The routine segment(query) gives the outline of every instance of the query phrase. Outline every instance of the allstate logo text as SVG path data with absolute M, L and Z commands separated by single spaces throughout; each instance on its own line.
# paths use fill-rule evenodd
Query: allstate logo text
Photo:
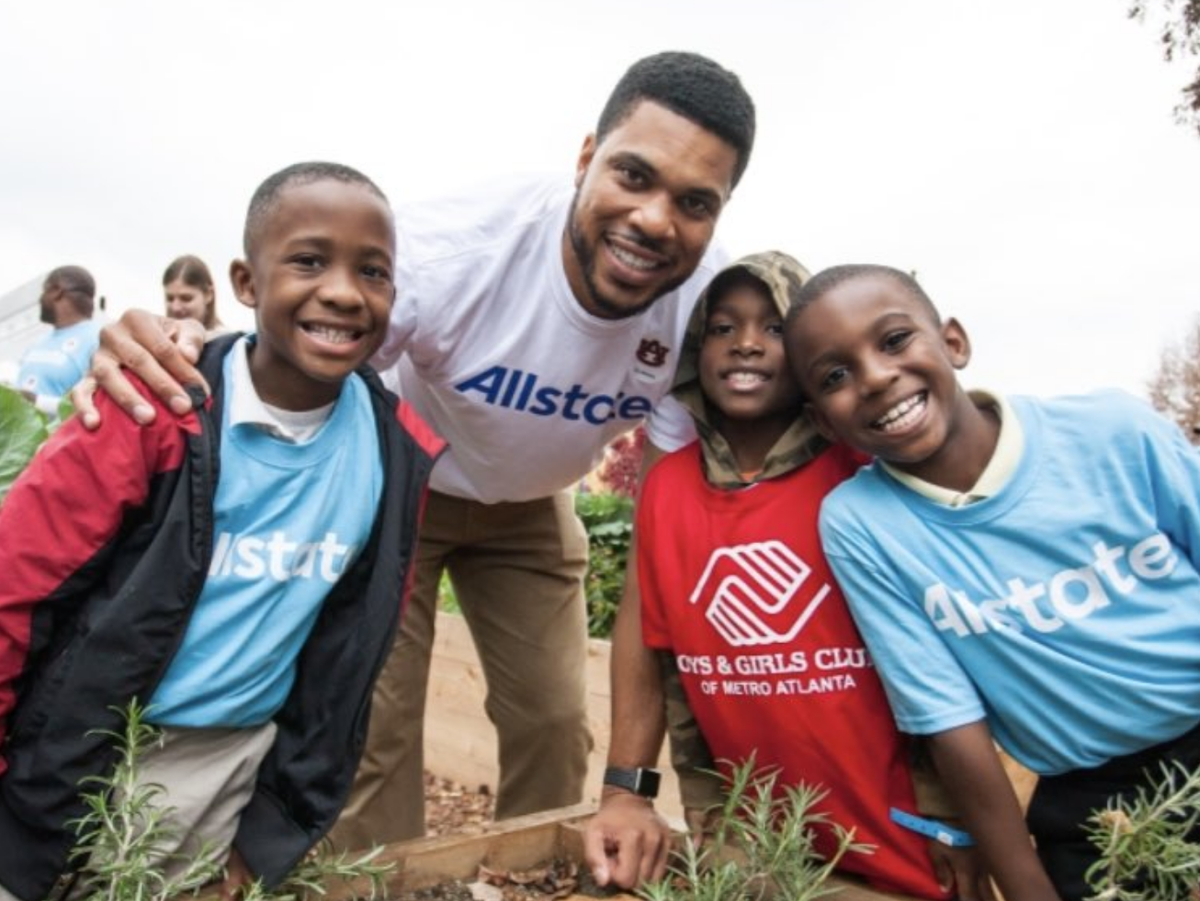
M 543 417 L 556 416 L 572 421 L 585 421 L 593 425 L 602 425 L 614 419 L 633 421 L 641 420 L 650 413 L 652 406 L 650 399 L 640 395 L 628 395 L 622 392 L 615 396 L 590 393 L 577 383 L 565 389 L 541 383 L 536 373 L 496 365 L 456 384 L 455 389 L 464 394 L 476 392 L 486 403 Z

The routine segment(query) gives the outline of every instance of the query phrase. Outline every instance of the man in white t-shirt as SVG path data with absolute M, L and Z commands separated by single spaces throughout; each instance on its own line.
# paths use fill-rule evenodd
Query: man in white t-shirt
M 667 396 L 687 319 L 697 296 L 725 258 L 708 247 L 718 219 L 748 161 L 754 137 L 754 105 L 735 75 L 696 53 L 663 53 L 636 62 L 620 80 L 578 158 L 573 184 L 526 180 L 455 199 L 398 209 L 398 295 L 387 340 L 374 363 L 450 444 L 435 471 L 418 550 L 416 581 L 395 650 L 375 691 L 370 736 L 353 797 L 334 836 L 345 847 L 392 841 L 422 834 L 421 730 L 438 580 L 448 570 L 482 660 L 488 687 L 487 710 L 501 741 L 498 819 L 579 802 L 591 743 L 584 702 L 586 536 L 572 509 L 571 486 L 595 465 L 609 439 L 647 419 L 651 459 L 692 439 L 690 417 Z M 117 358 L 129 364 L 169 403 L 179 390 L 167 372 L 189 381 L 190 366 L 163 338 L 181 325 L 128 313 L 121 328 L 108 331 L 93 370 L 99 380 L 137 418 L 145 414 L 115 375 Z M 622 680 L 657 679 L 657 672 L 633 632 L 620 648 Z M 158 347 L 158 367 L 138 344 Z

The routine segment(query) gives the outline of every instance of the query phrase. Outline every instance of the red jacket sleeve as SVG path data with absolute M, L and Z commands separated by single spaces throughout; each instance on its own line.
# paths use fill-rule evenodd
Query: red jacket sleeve
M 65 600 L 81 586 L 76 581 L 66 591 L 64 583 L 77 574 L 116 536 L 126 512 L 145 503 L 153 475 L 179 466 L 185 450 L 185 432 L 197 432 L 200 426 L 194 414 L 178 419 L 156 401 L 157 416 L 153 426 L 139 427 L 102 395 L 96 396 L 103 423 L 94 433 L 84 429 L 76 417 L 66 422 L 43 446 L 0 506 L 0 653 L 0 743 L 5 736 L 8 717 L 16 703 L 14 683 L 27 667 L 36 607 L 45 602 Z M 0 758 L 0 774 L 6 767 Z

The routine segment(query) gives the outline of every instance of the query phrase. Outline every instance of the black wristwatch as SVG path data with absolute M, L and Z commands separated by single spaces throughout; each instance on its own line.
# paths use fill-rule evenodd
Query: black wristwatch
M 657 769 L 640 767 L 636 768 L 607 767 L 604 772 L 603 784 L 621 788 L 648 799 L 653 799 L 657 797 L 661 778 L 661 773 Z

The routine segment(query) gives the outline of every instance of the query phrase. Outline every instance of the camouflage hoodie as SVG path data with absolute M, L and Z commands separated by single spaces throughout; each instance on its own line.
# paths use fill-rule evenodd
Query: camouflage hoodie
M 686 332 L 671 393 L 693 416 L 700 441 L 705 476 L 710 484 L 722 489 L 736 489 L 748 484 L 742 477 L 730 445 L 712 422 L 710 410 L 699 381 L 699 352 L 705 335 L 710 293 L 723 291 L 730 274 L 743 269 L 765 285 L 782 315 L 786 313 L 796 292 L 811 274 L 793 258 L 780 252 L 770 251 L 741 258 L 719 272 L 698 299 Z M 665 651 L 659 655 L 672 763 L 679 781 L 680 794 L 692 828 L 697 828 L 703 811 L 719 808 L 724 796 L 723 782 L 713 774 L 716 764 L 691 711 L 673 655 Z M 803 466 L 828 445 L 804 415 L 793 422 L 768 453 L 762 471 L 752 478 L 752 482 L 779 476 Z
M 672 390 L 673 396 L 682 403 L 694 418 L 701 443 L 705 474 L 709 482 L 718 488 L 737 488 L 747 484 L 740 474 L 732 449 L 715 426 L 699 380 L 698 366 L 700 349 L 704 339 L 709 309 L 709 297 L 713 290 L 722 291 L 732 273 L 740 270 L 748 273 L 764 284 L 782 315 L 786 315 L 793 298 L 810 274 L 799 262 L 782 252 L 768 251 L 743 257 L 719 272 L 699 298 L 688 325 Z M 802 466 L 828 445 L 805 416 L 800 416 L 786 431 L 768 453 L 762 470 L 751 481 L 774 478 Z

